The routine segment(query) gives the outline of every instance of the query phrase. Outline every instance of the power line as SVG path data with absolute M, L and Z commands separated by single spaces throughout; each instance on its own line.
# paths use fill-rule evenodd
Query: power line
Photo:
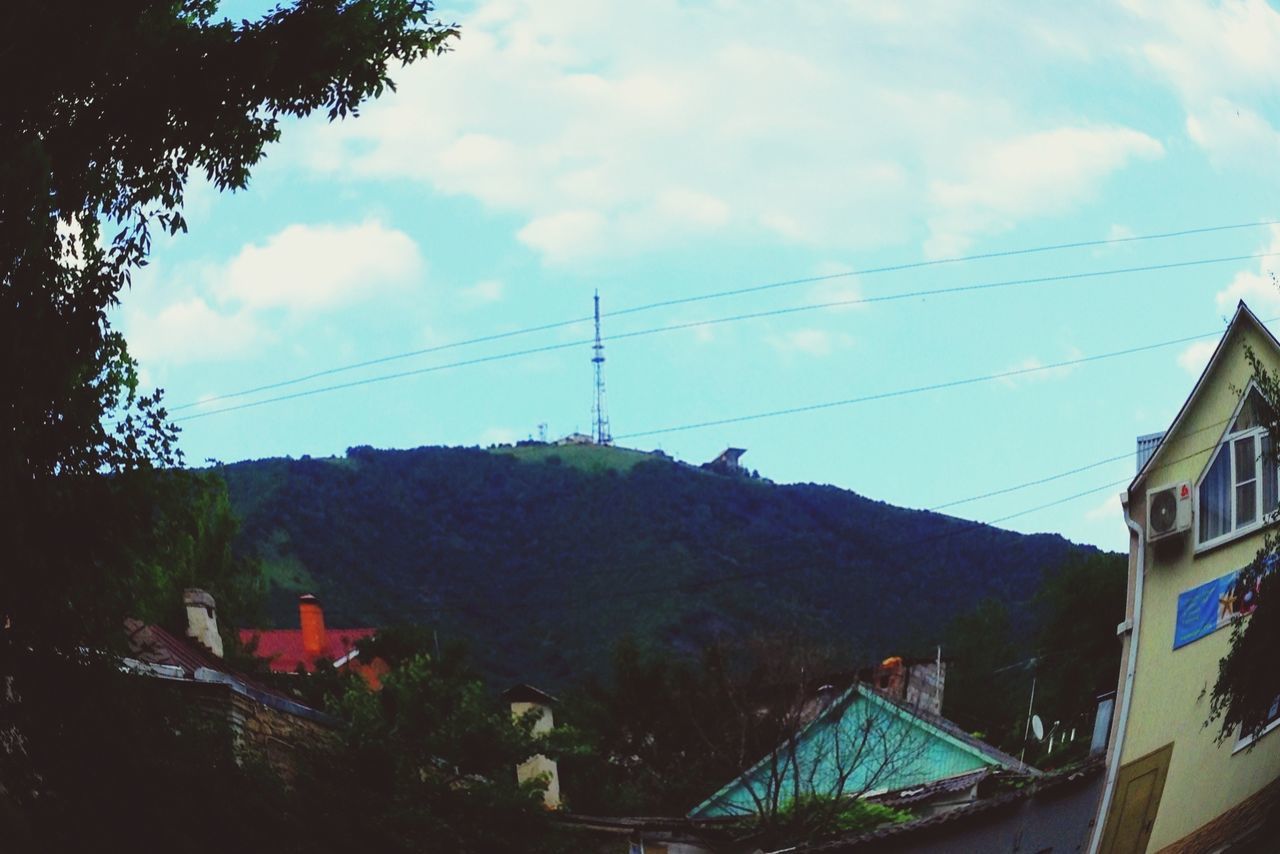
M 743 288 L 720 291 L 640 305 L 604 313 L 602 317 L 617 317 L 661 308 L 855 276 L 865 276 L 974 261 L 1116 244 L 1176 238 L 1210 233 L 1280 224 L 1280 220 L 1212 226 L 1160 233 L 1046 245 L 855 270 L 817 276 L 784 280 Z M 476 337 L 342 365 L 279 381 L 213 396 L 171 407 L 170 411 L 175 412 L 216 401 L 237 398 L 306 382 L 327 376 L 466 346 L 558 329 L 590 322 L 591 315 Z M 883 301 L 954 292 L 949 289 L 875 298 L 865 302 Z M 1257 256 L 1244 256 L 1225 260 L 1243 260 Z
M 1056 370 L 1123 356 L 1131 355 L 1221 335 L 1220 329 L 1210 332 L 1163 341 L 1096 355 L 1080 357 L 1048 364 L 1012 369 L 1000 372 L 865 395 L 857 397 L 811 404 L 763 412 L 636 432 L 615 437 L 615 439 L 625 439 L 698 429 L 854 405 L 1010 378 L 1051 370 Z
M 927 508 L 930 512 L 934 512 L 975 501 L 1007 494 L 1047 483 L 1102 466 L 1109 463 L 1133 458 L 1134 451 L 1132 448 L 1122 453 L 1047 476 L 991 491 L 953 500 Z M 1225 425 L 1230 419 L 1223 419 L 1206 425 L 1184 434 L 1188 437 Z
M 793 306 L 702 320 L 669 324 L 605 336 L 601 341 L 618 341 L 663 333 L 834 308 L 923 297 L 1080 280 L 1255 259 L 1280 255 L 1280 251 L 1228 257 L 1200 259 L 1151 265 L 989 282 L 870 297 L 862 297 Z M 180 422 L 346 389 L 462 367 L 593 344 L 595 339 L 587 338 L 414 369 L 339 383 L 225 407 L 175 419 Z M 614 437 L 618 439 L 647 435 L 690 427 L 635 433 Z M 247 391 L 206 399 L 200 404 L 246 395 Z M 298 379 L 259 387 L 258 391 L 302 382 Z M 308 375 L 313 378 L 336 372 L 340 368 Z M 186 404 L 173 410 L 191 408 L 194 404 Z M 694 426 L 712 426 L 729 421 Z M 396 357 L 387 357 L 379 361 L 388 361 Z
M 210 396 L 203 399 L 178 405 L 170 408 L 171 413 L 218 401 L 236 398 L 285 387 L 336 374 L 470 345 L 490 342 L 543 331 L 549 331 L 590 321 L 590 316 L 471 338 L 339 366 L 284 380 L 237 391 Z
M 657 302 L 618 311 L 614 314 L 624 314 L 706 300 L 757 292 L 796 285 L 816 283 L 841 278 L 871 275 L 982 260 L 1011 257 L 1071 249 L 1182 237 L 1208 233 L 1280 224 L 1279 220 L 1194 228 L 1170 232 L 1055 244 L 898 264 L 781 281 L 761 285 Z

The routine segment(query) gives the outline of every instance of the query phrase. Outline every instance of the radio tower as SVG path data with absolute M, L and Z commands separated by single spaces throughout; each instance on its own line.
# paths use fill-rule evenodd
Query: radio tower
M 612 440 L 609 423 L 605 408 L 605 389 L 603 373 L 604 355 L 600 332 L 600 298 L 597 290 L 594 296 L 594 309 L 595 337 L 593 347 L 593 355 L 595 390 L 592 415 L 593 431 L 593 441 L 599 445 L 612 445 Z

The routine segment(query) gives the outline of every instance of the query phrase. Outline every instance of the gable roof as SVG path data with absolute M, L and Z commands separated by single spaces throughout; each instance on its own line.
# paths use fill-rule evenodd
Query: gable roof
M 134 662 L 125 664 L 131 671 L 145 675 L 189 683 L 219 683 L 259 704 L 330 726 L 337 726 L 338 720 L 329 715 L 297 701 L 283 693 L 261 683 L 229 666 L 225 660 L 215 655 L 197 642 L 175 635 L 161 627 L 130 618 L 125 621 L 128 645 Z
M 855 702 L 862 701 L 923 733 L 935 742 L 943 744 L 976 762 L 980 766 L 994 766 L 1025 774 L 1037 776 L 1040 772 L 1012 756 L 970 735 L 953 722 L 892 699 L 867 685 L 856 682 L 804 725 L 791 742 L 796 750 L 828 721 L 839 721 Z M 786 746 L 780 745 L 691 810 L 688 816 L 704 818 L 703 811 L 731 804 L 731 796 L 738 788 L 750 785 L 749 781 Z M 935 782 L 955 775 L 940 773 L 934 777 L 912 781 L 917 785 Z M 963 770 L 966 775 L 977 769 L 971 767 Z
M 511 687 L 504 691 L 500 697 L 509 703 L 524 702 L 551 706 L 559 702 L 556 698 L 533 686 L 523 683 Z
M 1207 384 L 1207 379 L 1220 362 L 1226 349 L 1226 343 L 1245 325 L 1251 326 L 1261 333 L 1263 340 L 1270 344 L 1274 354 L 1280 359 L 1280 342 L 1245 303 L 1241 299 L 1226 330 L 1218 342 L 1213 353 L 1169 428 L 1165 430 L 1159 442 L 1146 459 L 1129 485 L 1127 491 L 1132 492 L 1143 480 L 1147 473 L 1155 468 L 1156 461 L 1167 448 L 1170 438 L 1175 435 L 1197 399 Z
M 314 671 L 317 660 L 324 659 L 337 663 L 350 661 L 350 654 L 354 652 L 359 641 L 371 637 L 378 631 L 374 628 L 354 628 L 340 629 L 326 628 L 324 637 L 325 648 L 315 655 L 309 654 L 303 646 L 303 634 L 301 629 L 244 629 L 239 632 L 240 641 L 247 645 L 256 641 L 256 655 L 268 660 L 270 669 L 275 672 L 293 672 L 300 666 L 307 672 Z

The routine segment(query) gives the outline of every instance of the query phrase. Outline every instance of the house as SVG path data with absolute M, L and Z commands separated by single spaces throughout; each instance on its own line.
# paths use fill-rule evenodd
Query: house
M 862 797 L 929 786 L 948 781 L 964 783 L 955 791 L 936 790 L 949 804 L 971 800 L 978 784 L 988 772 L 999 769 L 1032 775 L 1039 773 L 1015 758 L 975 738 L 942 717 L 888 695 L 865 683 L 856 682 L 841 692 L 822 686 L 823 704 L 784 743 L 690 811 L 689 818 L 748 816 L 806 795 Z
M 509 705 L 513 718 L 519 719 L 532 712 L 537 716 L 533 725 L 532 735 L 539 736 L 549 733 L 554 727 L 552 707 L 557 700 L 544 692 L 525 683 L 506 690 L 501 696 Z M 523 762 L 516 769 L 517 782 L 522 784 L 533 779 L 544 779 L 548 785 L 543 794 L 544 805 L 549 809 L 559 809 L 561 805 L 560 780 L 556 761 L 538 753 Z
M 336 629 L 326 628 L 322 606 L 317 597 L 309 593 L 299 597 L 299 629 L 244 629 L 239 632 L 240 641 L 268 662 L 269 670 L 280 673 L 314 672 L 319 662 L 326 661 L 339 670 L 347 670 L 360 676 L 372 689 L 377 690 L 389 669 L 385 661 L 378 659 L 361 663 L 357 646 L 360 641 L 371 638 L 378 632 L 376 628 L 352 628 Z
M 1097 759 L 1033 779 L 1017 778 L 1011 780 L 992 774 L 979 785 L 978 797 L 953 809 L 920 815 L 909 821 L 882 825 L 873 829 L 794 849 L 791 854 L 901 852 L 916 854 L 952 854 L 956 852 L 1010 852 L 1038 852 L 1080 852 L 1087 839 L 1103 776 L 1103 763 Z M 876 801 L 907 810 L 914 809 L 910 798 L 888 796 Z
M 721 452 L 715 459 L 703 465 L 703 468 L 723 474 L 740 474 L 745 471 L 740 463 L 740 458 L 746 453 L 746 449 L 730 447 Z
M 179 692 L 187 705 L 227 723 L 238 750 L 256 752 L 284 777 L 291 776 L 299 751 L 312 749 L 332 738 L 338 722 L 335 718 L 304 704 L 224 662 L 213 597 L 203 590 L 189 589 L 183 592 L 188 621 L 186 635 L 181 637 L 161 627 L 130 618 L 125 625 L 130 654 L 121 662 L 124 671 L 152 679 L 157 689 Z
M 1218 725 L 1206 725 L 1211 690 L 1230 639 L 1230 626 L 1251 611 L 1253 590 L 1240 588 L 1237 571 L 1251 564 L 1264 540 L 1265 516 L 1277 507 L 1277 471 L 1265 461 L 1267 403 L 1252 383 L 1246 346 L 1270 369 L 1280 368 L 1280 344 L 1243 302 L 1177 416 L 1155 444 L 1150 436 L 1139 439 L 1139 471 L 1121 497 L 1130 536 L 1127 613 L 1118 631 L 1122 641 L 1122 659 L 1104 783 L 1089 851 L 1122 854 L 1137 852 L 1215 850 L 1248 831 L 1280 795 L 1280 734 L 1262 735 L 1255 745 L 1235 737 L 1218 744 Z

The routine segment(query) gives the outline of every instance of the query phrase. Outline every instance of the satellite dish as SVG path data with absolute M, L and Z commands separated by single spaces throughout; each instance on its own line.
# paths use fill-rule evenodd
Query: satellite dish
M 1044 737 L 1044 727 L 1039 715 L 1033 715 L 1031 721 L 1032 731 L 1037 741 L 1042 741 Z

